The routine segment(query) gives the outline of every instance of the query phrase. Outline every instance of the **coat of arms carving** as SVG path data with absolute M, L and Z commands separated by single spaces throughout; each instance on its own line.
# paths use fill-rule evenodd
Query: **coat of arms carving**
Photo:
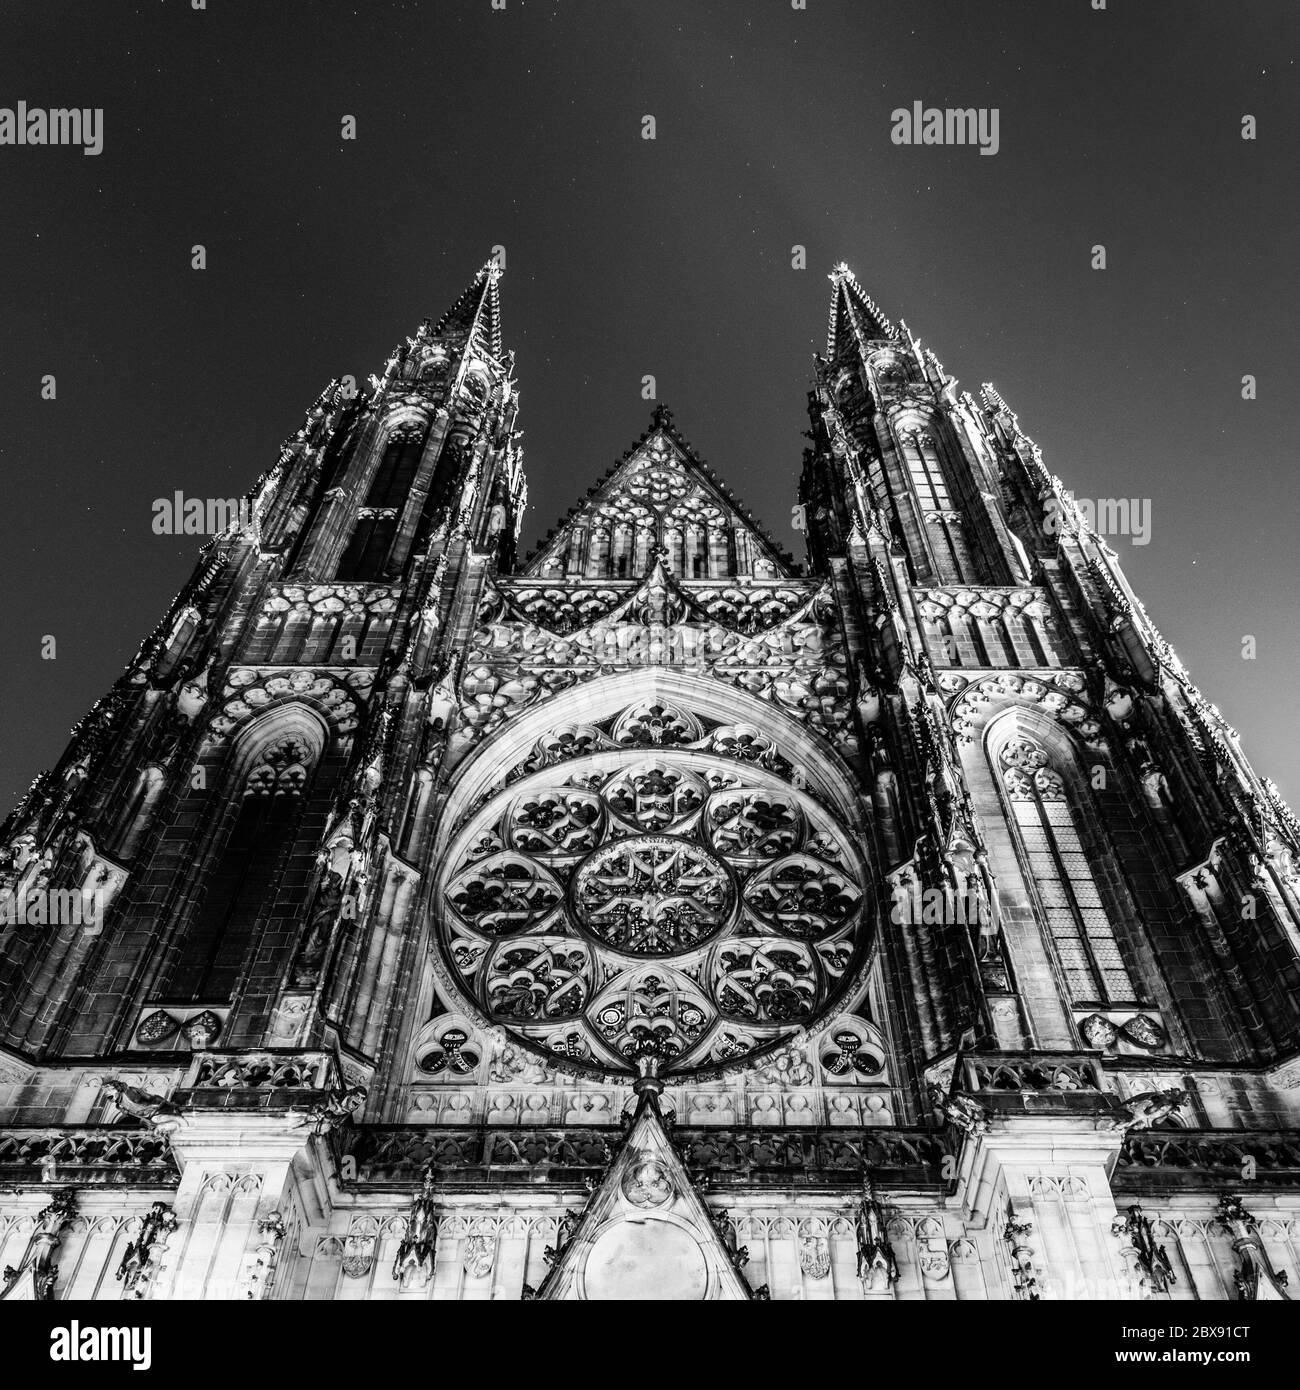
M 475 1233 L 467 1236 L 463 1265 L 466 1276 L 473 1279 L 484 1279 L 491 1273 L 495 1260 L 497 1248 L 497 1240 L 494 1235 L 483 1233 Z
M 349 1278 L 364 1278 L 371 1272 L 375 1258 L 376 1238 L 373 1236 L 351 1235 L 344 1241 L 341 1265 L 343 1275 Z
M 821 1234 L 811 1234 L 799 1237 L 799 1261 L 802 1272 L 809 1278 L 819 1280 L 824 1278 L 829 1274 L 831 1260 L 828 1236 Z
M 941 1239 L 929 1241 L 918 1246 L 918 1264 L 923 1277 L 933 1282 L 940 1282 L 948 1277 L 950 1270 L 950 1258 L 946 1242 Z

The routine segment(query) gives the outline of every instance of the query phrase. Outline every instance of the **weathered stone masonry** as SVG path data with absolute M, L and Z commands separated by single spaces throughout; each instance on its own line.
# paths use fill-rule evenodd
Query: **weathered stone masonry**
M 498 270 L 487 265 L 442 319 L 422 324 L 360 393 L 329 385 L 131 664 L 0 830 L 0 888 L 13 895 L 100 894 L 102 922 L 0 926 L 0 1298 L 103 1298 L 1286 1299 L 1300 1269 L 1300 826 L 1152 624 L 1119 568 L 993 387 L 970 396 L 838 266 L 794 514 L 808 557 L 796 565 L 697 455 L 666 411 L 526 559 L 515 550 L 526 500 L 513 361 L 501 338 Z

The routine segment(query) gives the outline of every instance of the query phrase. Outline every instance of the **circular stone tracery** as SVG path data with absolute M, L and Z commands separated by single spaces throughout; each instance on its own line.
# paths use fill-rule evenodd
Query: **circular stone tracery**
M 663 957 L 689 952 L 717 933 L 730 917 L 735 901 L 734 887 L 725 865 L 702 847 L 672 836 L 652 835 L 616 841 L 597 850 L 575 871 L 572 892 L 573 911 L 582 928 L 617 951 L 634 956 Z
M 704 1071 L 777 1046 L 833 1009 L 864 957 L 868 923 L 865 869 L 849 832 L 815 799 L 773 771 L 711 752 L 697 745 L 594 752 L 536 772 L 499 791 L 464 821 L 447 854 L 438 892 L 438 953 L 454 980 L 488 1022 L 567 1069 L 630 1073 L 637 1054 L 653 1042 L 678 1074 Z

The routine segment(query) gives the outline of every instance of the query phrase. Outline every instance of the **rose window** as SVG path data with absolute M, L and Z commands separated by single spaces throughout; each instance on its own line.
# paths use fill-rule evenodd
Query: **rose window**
M 767 769 L 674 747 L 668 741 L 647 753 L 598 752 L 537 772 L 499 792 L 465 820 L 449 852 L 437 895 L 438 955 L 459 988 L 487 1020 L 564 1068 L 608 1073 L 634 1071 L 634 1057 L 652 1044 L 678 1073 L 700 1072 L 776 1046 L 832 1008 L 862 962 L 868 918 L 864 867 L 852 838 L 819 801 Z
M 730 916 L 735 896 L 726 866 L 701 847 L 671 836 L 642 836 L 612 842 L 589 857 L 575 872 L 572 893 L 574 916 L 582 928 L 616 950 L 635 955 L 666 956 L 688 951 L 718 932 Z

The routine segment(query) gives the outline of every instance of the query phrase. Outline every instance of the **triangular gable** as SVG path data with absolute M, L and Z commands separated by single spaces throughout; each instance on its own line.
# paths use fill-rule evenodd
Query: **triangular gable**
M 536 1296 L 543 1301 L 587 1301 L 634 1300 L 745 1301 L 756 1297 L 741 1274 L 731 1247 L 694 1186 L 660 1116 L 656 1091 L 643 1089 L 631 1127 L 598 1187 L 594 1190 L 567 1241 L 562 1241 L 555 1262 Z
M 711 526 L 729 527 L 739 548 L 747 548 L 769 578 L 790 578 L 797 568 L 792 560 L 694 451 L 673 425 L 670 411 L 660 406 L 654 413 L 652 426 L 614 468 L 566 515 L 529 558 L 521 573 L 538 577 L 553 573 L 569 554 L 574 532 L 653 525 L 662 543 L 671 527 L 704 521 Z M 609 577 L 639 580 L 645 576 L 645 564 Z

